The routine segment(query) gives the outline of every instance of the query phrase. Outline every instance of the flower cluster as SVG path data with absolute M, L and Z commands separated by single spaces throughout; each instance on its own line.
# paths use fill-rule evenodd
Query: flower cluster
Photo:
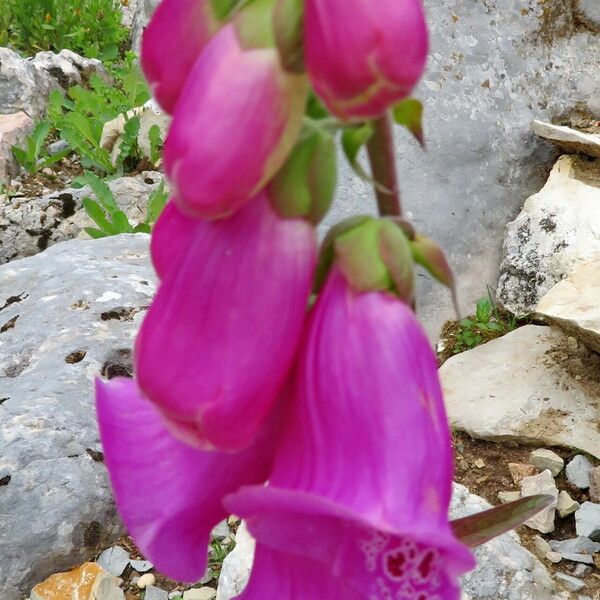
M 393 220 L 362 217 L 337 226 L 318 251 L 315 227 L 329 207 L 335 186 L 335 148 L 331 131 L 305 116 L 306 107 L 321 102 L 341 123 L 374 118 L 408 95 L 422 74 L 427 52 L 427 32 L 420 0 L 163 0 L 144 34 L 142 64 L 158 102 L 174 116 L 163 156 L 174 194 L 153 230 L 150 254 L 161 284 L 144 320 L 135 347 L 135 380 L 119 379 L 97 383 L 97 412 L 105 457 L 120 514 L 141 551 L 163 572 L 174 579 L 195 582 L 204 575 L 210 530 L 231 512 L 244 518 L 257 541 L 254 569 L 242 599 L 455 600 L 459 597 L 458 577 L 474 565 L 470 552 L 454 536 L 448 517 L 452 471 L 450 438 L 433 352 L 413 312 L 413 262 L 438 251 Z

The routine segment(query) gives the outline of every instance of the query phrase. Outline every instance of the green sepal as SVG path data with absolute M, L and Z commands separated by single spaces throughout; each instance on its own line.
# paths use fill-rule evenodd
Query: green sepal
M 455 285 L 454 275 L 445 255 L 439 246 L 432 240 L 421 234 L 417 233 L 410 244 L 415 261 L 424 268 L 437 280 L 448 287 L 453 289 Z
M 392 110 L 393 116 L 396 123 L 405 127 L 409 130 L 418 141 L 423 148 L 425 147 L 425 142 L 423 126 L 423 104 L 418 100 L 413 98 L 409 98 L 394 106 Z
M 536 495 L 527 497 L 460 519 L 451 522 L 454 534 L 462 543 L 472 548 L 485 543 L 496 537 L 521 525 L 527 520 L 552 504 L 556 499 L 550 495 Z
M 389 220 L 381 219 L 380 223 L 379 242 L 379 252 L 381 259 L 388 270 L 394 286 L 396 294 L 412 306 L 415 296 L 414 261 L 410 244 L 406 235 L 398 225 Z
M 312 127 L 300 137 L 299 141 L 282 168 L 273 179 L 269 187 L 269 196 L 274 207 L 281 216 L 288 218 L 304 218 L 315 225 L 319 223 L 330 208 L 335 190 L 337 178 L 337 162 L 335 142 L 331 134 L 317 127 Z
M 265 48 L 274 48 L 276 44 L 273 27 L 273 13 L 276 0 L 250 0 L 242 5 L 240 9 L 233 15 L 232 20 L 235 26 L 240 45 L 247 50 Z
M 273 24 L 275 40 L 283 67 L 287 71 L 299 73 L 304 72 L 304 0 L 276 0 L 276 3 L 273 14 Z
M 366 145 L 374 134 L 374 128 L 371 122 L 367 122 L 354 127 L 349 127 L 344 130 L 342 134 L 342 148 L 347 159 L 351 167 L 360 178 L 366 181 L 372 181 L 372 179 L 362 166 L 358 160 L 358 155 L 362 147 Z
M 214 15 L 217 20 L 222 21 L 226 20 L 230 15 L 233 11 L 235 7 L 239 4 L 240 0 L 210 0 L 210 4 Z

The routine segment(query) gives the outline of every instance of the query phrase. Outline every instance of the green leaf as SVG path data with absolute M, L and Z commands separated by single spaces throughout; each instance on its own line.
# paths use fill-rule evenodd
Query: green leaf
M 455 535 L 462 543 L 472 548 L 481 545 L 494 538 L 523 524 L 527 520 L 552 504 L 556 499 L 551 495 L 536 495 L 522 498 L 516 501 L 495 507 L 489 510 L 456 520 L 451 523 Z
M 88 171 L 84 175 L 87 185 L 89 185 L 99 201 L 106 210 L 110 213 L 119 210 L 119 207 L 112 192 L 106 182 L 93 173 Z
M 113 226 L 115 233 L 133 233 L 133 227 L 130 223 L 127 216 L 122 210 L 117 210 L 111 214 Z
M 368 122 L 358 126 L 345 129 L 342 134 L 342 148 L 351 166 L 358 176 L 368 181 L 372 179 L 360 164 L 358 160 L 358 154 L 362 147 L 368 143 L 374 132 L 374 128 L 370 122 Z
M 409 98 L 396 105 L 392 110 L 393 115 L 395 122 L 407 128 L 419 142 L 423 148 L 425 144 L 422 122 L 423 116 L 423 105 L 418 99 Z
M 108 234 L 98 229 L 90 227 L 85 227 L 84 230 L 91 237 L 95 239 L 99 239 L 102 238 L 107 237 Z
M 28 152 L 22 149 L 17 146 L 12 146 L 12 151 L 19 165 L 31 173 L 35 169 L 35 165 L 30 161 Z
M 140 117 L 134 116 L 125 121 L 119 149 L 119 153 L 118 162 L 122 164 L 129 158 L 134 159 L 138 157 L 139 153 L 137 140 L 140 129 Z
M 139 224 L 133 228 L 133 233 L 151 233 L 151 228 L 149 224 L 147 223 L 141 223 Z
M 168 198 L 168 194 L 165 190 L 164 182 L 160 182 L 162 183 L 150 194 L 147 207 L 146 224 L 151 225 L 156 222 L 166 203 Z
M 155 124 L 150 128 L 148 133 L 148 137 L 150 144 L 150 159 L 153 164 L 156 165 L 160 159 L 163 145 L 163 141 L 160 128 L 159 126 Z
M 477 302 L 476 309 L 476 316 L 477 320 L 481 323 L 485 323 L 489 322 L 492 312 L 492 306 L 491 302 L 488 298 L 484 297 Z
M 110 235 L 114 233 L 112 224 L 107 220 L 106 213 L 98 203 L 90 198 L 83 198 L 82 204 L 85 211 L 88 215 L 99 227 L 102 232 L 106 235 Z

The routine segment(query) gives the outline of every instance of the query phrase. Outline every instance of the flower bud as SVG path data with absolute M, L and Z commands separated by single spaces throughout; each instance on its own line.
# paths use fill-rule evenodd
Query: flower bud
M 306 0 L 305 27 L 305 62 L 314 88 L 332 113 L 343 119 L 378 117 L 393 104 L 408 96 L 423 73 L 428 49 L 428 34 L 421 0 Z
M 289 73 L 283 70 L 275 47 L 244 49 L 233 23 L 221 30 L 208 45 L 194 66 L 177 106 L 164 149 L 165 168 L 174 188 L 176 202 L 183 212 L 201 218 L 219 218 L 233 213 L 261 190 L 283 164 L 296 141 L 302 122 L 307 91 L 306 76 Z
M 141 64 L 154 96 L 163 109 L 168 113 L 172 113 L 185 83 L 195 62 L 210 39 L 222 25 L 215 13 L 215 3 L 210 0 L 162 0 L 144 32 L 141 51 Z
M 284 165 L 269 185 L 269 196 L 278 213 L 288 218 L 297 217 L 305 218 L 314 225 L 318 224 L 330 208 L 336 184 L 337 174 L 336 146 L 333 137 L 328 133 L 317 128 L 311 128 L 303 135 Z

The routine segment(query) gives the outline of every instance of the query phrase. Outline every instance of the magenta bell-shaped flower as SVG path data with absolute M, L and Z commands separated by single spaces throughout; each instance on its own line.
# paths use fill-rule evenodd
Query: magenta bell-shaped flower
M 453 535 L 448 516 L 452 479 L 451 442 L 437 372 L 437 365 L 427 339 L 410 308 L 389 291 L 356 293 L 335 266 L 322 292 L 307 327 L 295 375 L 292 397 L 268 486 L 247 487 L 225 499 L 227 509 L 246 519 L 250 531 L 259 541 L 251 579 L 240 600 L 261 600 L 278 596 L 291 600 L 342 598 L 354 600 L 457 600 L 460 594 L 457 578 L 475 565 L 471 554 Z
M 197 61 L 181 94 L 164 148 L 165 167 L 174 187 L 176 202 L 183 212 L 201 218 L 223 217 L 236 211 L 263 187 L 281 167 L 296 141 L 304 113 L 307 85 L 305 76 L 283 71 L 276 48 L 243 48 L 234 25 L 230 23 L 213 38 Z
M 157 406 L 176 435 L 188 442 L 205 449 L 238 450 L 249 445 L 277 399 L 294 359 L 305 318 L 316 261 L 316 237 L 313 227 L 306 220 L 281 218 L 272 207 L 266 193 L 261 193 L 231 218 L 214 221 L 203 221 L 186 217 L 170 202 L 156 225 L 153 233 L 152 258 L 162 282 L 138 334 L 135 356 L 137 380 L 142 391 Z
M 305 61 L 310 78 L 316 91 L 332 113 L 343 119 L 378 117 L 389 107 L 409 95 L 424 71 L 428 49 L 428 34 L 421 0 L 305 0 Z
M 169 113 L 173 112 L 183 87 L 195 62 L 208 42 L 220 27 L 221 23 L 214 14 L 213 3 L 209 0 L 162 0 L 144 32 L 141 50 L 141 62 L 142 68 L 152 90 L 153 95 L 164 110 Z
M 223 495 L 235 491 L 240 485 L 264 482 L 272 462 L 273 449 L 279 426 L 279 416 L 275 410 L 249 447 L 239 453 L 203 452 L 178 441 L 168 431 L 160 414 L 152 404 L 142 396 L 133 380 L 118 378 L 106 383 L 98 380 L 96 384 L 96 407 L 102 446 L 118 510 L 129 533 L 145 556 L 164 574 L 179 581 L 196 582 L 204 575 L 211 529 L 228 515 L 222 505 Z

